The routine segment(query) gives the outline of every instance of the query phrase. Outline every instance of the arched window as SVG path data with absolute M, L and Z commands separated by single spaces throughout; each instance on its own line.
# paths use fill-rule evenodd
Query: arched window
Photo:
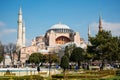
M 64 44 L 70 42 L 70 39 L 64 36 L 59 36 L 61 37 L 56 38 L 56 44 Z

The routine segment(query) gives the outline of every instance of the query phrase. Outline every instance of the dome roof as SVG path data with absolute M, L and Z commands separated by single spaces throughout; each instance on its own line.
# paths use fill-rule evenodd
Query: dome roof
M 54 25 L 49 29 L 70 29 L 69 26 L 68 26 L 64 24 L 59 23 Z

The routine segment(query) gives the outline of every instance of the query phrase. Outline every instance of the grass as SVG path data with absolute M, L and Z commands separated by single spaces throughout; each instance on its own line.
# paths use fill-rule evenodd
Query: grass
M 120 80 L 120 76 L 112 76 L 109 78 L 73 78 L 69 79 L 71 78 L 65 80 Z M 27 78 L 25 79 L 25 76 L 22 77 L 24 78 L 15 76 L 14 77 L 12 76 L 13 77 L 7 76 L 0 76 L 0 80 L 26 80 L 30 80 L 30 79 L 30 76 L 26 76 L 29 77 L 29 78 Z M 48 77 L 43 78 L 46 80 L 60 80 L 56 78 L 52 79 L 51 79 Z M 34 80 L 44 80 L 39 78 L 37 79 Z M 73 75 L 77 75 L 79 74 L 75 74 Z M 63 75 L 62 73 L 61 75 Z M 39 77 L 39 76 L 38 75 L 38 77 Z
M 107 71 L 84 71 L 84 73 L 80 73 L 80 71 L 75 72 L 73 71 L 69 72 L 69 70 L 66 74 L 66 80 L 120 80 L 120 76 L 115 76 L 115 72 L 114 74 L 115 71 L 111 71 L 105 70 Z M 30 76 L 19 76 L 21 77 L 15 76 L 0 76 L 0 80 L 33 80 L 34 77 L 35 80 L 58 80 L 63 79 L 63 73 L 55 75 L 53 75 L 51 77 L 51 79 L 48 77 L 44 77 L 44 78 L 39 75 L 32 75 L 32 77 Z
M 80 79 L 85 80 L 91 80 L 89 79 L 94 80 L 100 80 L 98 79 L 102 80 L 106 80 L 109 79 L 113 77 L 114 78 L 113 76 L 115 75 L 115 71 L 111 70 L 105 70 L 103 71 L 84 71 L 84 73 L 79 73 L 79 71 L 77 72 L 66 73 L 66 77 L 67 79 L 71 79 L 82 80 Z M 56 74 L 58 75 L 54 75 L 51 77 L 58 79 L 63 79 L 63 74 Z M 120 80 L 120 77 L 118 77 L 119 78 Z M 116 77 L 115 76 L 115 78 L 116 78 Z
M 120 76 L 114 76 L 110 78 L 107 78 L 107 80 L 120 80 Z

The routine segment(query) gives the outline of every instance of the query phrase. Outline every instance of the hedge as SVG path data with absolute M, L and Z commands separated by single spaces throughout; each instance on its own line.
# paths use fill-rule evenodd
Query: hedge
M 0 80 L 44 80 L 44 78 L 38 75 L 33 75 L 29 76 L 18 76 L 20 77 L 16 76 L 8 76 L 0 77 Z

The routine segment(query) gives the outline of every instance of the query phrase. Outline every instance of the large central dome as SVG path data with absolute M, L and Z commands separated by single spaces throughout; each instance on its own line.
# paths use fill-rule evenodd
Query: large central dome
M 74 30 L 70 29 L 70 27 L 64 24 L 59 23 L 54 25 L 46 32 L 50 32 L 51 30 L 57 33 L 72 33 L 73 31 Z
M 69 26 L 68 26 L 64 24 L 59 23 L 54 25 L 49 29 L 70 29 Z

